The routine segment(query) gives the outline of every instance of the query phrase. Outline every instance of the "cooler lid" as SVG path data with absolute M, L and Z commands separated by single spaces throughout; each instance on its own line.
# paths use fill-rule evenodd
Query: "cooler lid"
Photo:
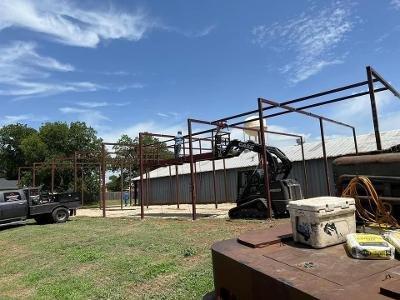
M 332 211 L 336 208 L 346 209 L 350 207 L 355 205 L 355 200 L 352 198 L 337 197 L 333 197 L 325 196 L 326 197 L 321 197 L 309 198 L 300 200 L 292 201 L 288 204 L 288 209 L 293 209 L 309 211 L 313 211 L 317 212 L 321 210 Z

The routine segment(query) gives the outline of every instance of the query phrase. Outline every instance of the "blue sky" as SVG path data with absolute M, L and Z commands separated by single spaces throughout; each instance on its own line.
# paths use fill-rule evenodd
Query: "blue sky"
M 35 127 L 46 121 L 85 121 L 96 129 L 101 136 L 109 141 L 114 140 L 124 132 L 134 137 L 139 131 L 174 133 L 179 129 L 186 131 L 187 117 L 210 120 L 256 108 L 257 97 L 283 101 L 353 82 L 365 80 L 365 65 L 371 65 L 400 90 L 400 0 L 364 1 L 183 1 L 55 1 L 1 0 L 0 5 L 0 99 L 2 103 L 0 121 L 2 125 L 19 121 Z M 364 98 L 315 110 L 326 115 L 355 125 L 360 133 L 372 132 L 372 126 L 368 100 Z M 269 128 L 305 134 L 310 140 L 318 137 L 319 131 L 316 121 L 297 116 L 268 120 Z M 400 102 L 387 93 L 377 96 L 382 130 L 399 129 Z M 327 134 L 331 136 L 349 134 L 345 130 L 327 125 Z

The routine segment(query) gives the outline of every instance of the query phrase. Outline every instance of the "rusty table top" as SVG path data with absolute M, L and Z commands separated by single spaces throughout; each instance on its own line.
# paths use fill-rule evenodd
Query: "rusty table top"
M 311 297 L 327 299 L 348 299 L 352 298 L 373 299 L 400 299 L 400 260 L 360 260 L 349 257 L 343 244 L 321 249 L 314 249 L 295 243 L 289 238 L 290 234 L 288 227 L 275 228 L 272 232 L 250 232 L 240 236 L 240 240 L 234 239 L 218 242 L 212 246 L 215 277 L 224 273 L 222 269 L 226 267 L 229 271 L 229 263 L 244 265 L 246 269 L 250 268 L 258 276 L 263 276 L 269 280 L 277 281 L 281 285 L 289 286 Z M 232 280 L 235 281 L 235 275 L 232 270 L 226 274 L 227 277 L 232 276 Z M 223 278 L 224 284 L 229 285 L 229 278 Z M 218 259 L 225 262 L 218 264 Z M 241 284 L 239 279 L 235 284 Z M 242 277 L 242 283 L 246 281 Z M 214 281 L 218 283 L 218 278 Z

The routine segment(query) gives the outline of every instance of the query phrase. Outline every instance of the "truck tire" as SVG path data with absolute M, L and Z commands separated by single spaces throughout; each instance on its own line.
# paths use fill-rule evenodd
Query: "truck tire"
M 52 216 L 54 223 L 62 223 L 66 222 L 69 218 L 69 213 L 68 209 L 62 207 L 58 207 L 60 208 L 57 208 L 53 211 Z

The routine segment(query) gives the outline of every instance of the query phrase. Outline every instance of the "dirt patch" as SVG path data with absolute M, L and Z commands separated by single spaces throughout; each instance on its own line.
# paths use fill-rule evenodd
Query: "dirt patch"
M 154 205 L 144 208 L 144 213 L 145 217 L 167 218 L 188 219 L 192 219 L 192 206 L 189 204 L 180 204 L 179 210 L 176 205 Z M 217 210 L 214 204 L 200 204 L 196 205 L 196 214 L 198 218 L 228 218 L 228 210 L 236 205 L 233 203 L 223 203 L 218 205 Z M 111 218 L 116 217 L 116 218 L 125 217 L 140 217 L 140 206 L 129 206 L 122 209 L 118 206 L 114 206 L 106 208 L 106 216 Z M 102 217 L 102 210 L 98 208 L 82 208 L 77 211 L 77 216 L 98 217 Z

